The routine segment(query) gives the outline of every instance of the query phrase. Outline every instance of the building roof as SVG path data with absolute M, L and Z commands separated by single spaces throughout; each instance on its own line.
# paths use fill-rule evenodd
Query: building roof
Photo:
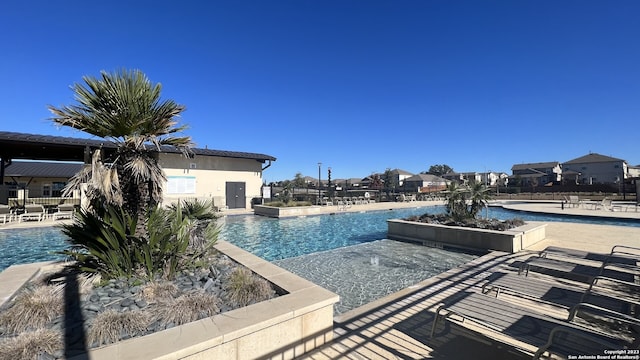
M 101 139 L 88 139 L 12 132 L 0 131 L 0 156 L 6 159 L 23 159 L 46 160 L 69 161 L 84 161 L 86 148 L 96 149 L 101 147 L 107 149 L 115 149 L 117 145 L 113 142 Z M 191 151 L 196 155 L 224 157 L 231 158 L 254 159 L 263 162 L 268 161 L 276 161 L 275 157 L 263 154 L 232 151 L 192 148 Z M 177 148 L 169 146 L 163 146 L 160 152 L 171 153 L 177 153 L 181 152 Z
M 49 162 L 30 161 L 12 161 L 11 164 L 5 167 L 5 177 L 29 177 L 62 178 L 70 178 L 80 171 L 83 166 L 82 163 Z
M 553 162 L 548 162 L 528 163 L 516 164 L 512 166 L 511 171 L 517 170 L 537 169 L 546 168 L 553 168 L 561 164 L 557 161 L 551 161 Z
M 529 173 L 531 174 L 526 174 L 510 175 L 509 178 L 540 178 L 545 176 L 548 174 L 542 173 Z
M 406 182 L 420 181 L 437 182 L 446 182 L 447 180 L 441 177 L 431 174 L 419 174 L 415 175 L 405 179 Z
M 590 153 L 590 154 L 571 160 L 564 163 L 565 164 L 578 164 L 591 163 L 612 162 L 620 162 L 625 160 L 616 158 L 603 155 L 595 153 Z
M 394 169 L 390 171 L 392 173 L 400 175 L 412 175 L 414 174 L 407 171 L 400 169 Z

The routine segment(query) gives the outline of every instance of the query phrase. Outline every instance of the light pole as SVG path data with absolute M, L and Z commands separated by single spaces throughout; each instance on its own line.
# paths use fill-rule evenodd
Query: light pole
M 317 205 L 321 205 L 321 167 L 322 163 L 320 162 L 318 162 L 318 194 Z

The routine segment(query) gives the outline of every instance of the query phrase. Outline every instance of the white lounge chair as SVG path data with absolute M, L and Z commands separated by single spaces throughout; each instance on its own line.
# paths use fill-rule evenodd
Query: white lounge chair
M 13 220 L 14 214 L 13 210 L 7 206 L 0 206 L 0 219 L 2 222 L 4 224 Z
M 53 220 L 64 219 L 71 219 L 73 216 L 75 210 L 75 206 L 72 204 L 61 204 L 57 206 L 57 210 L 52 215 Z
M 579 207 L 581 204 L 581 200 L 580 202 L 579 196 L 571 195 L 570 195 L 568 200 L 567 205 L 571 207 Z
M 25 205 L 25 212 L 18 217 L 20 223 L 24 220 L 34 220 L 41 221 L 45 218 L 46 214 L 45 209 L 43 205 L 37 205 Z

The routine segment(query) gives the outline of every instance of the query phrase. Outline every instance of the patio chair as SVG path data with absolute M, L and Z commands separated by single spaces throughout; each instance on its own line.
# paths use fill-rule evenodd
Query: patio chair
M 570 195 L 568 201 L 567 200 L 567 205 L 571 207 L 579 207 L 581 204 L 579 197 L 580 196 Z
M 603 276 L 627 282 L 633 283 L 636 275 L 640 272 L 640 268 L 636 266 L 621 264 L 617 264 L 610 262 L 603 262 L 597 266 L 592 266 L 585 263 L 576 263 L 570 261 L 534 256 L 520 264 L 518 274 L 528 275 L 530 270 L 571 280 L 588 284 L 592 283 L 596 277 Z
M 19 215 L 19 222 L 26 220 L 34 220 L 41 221 L 45 218 L 46 214 L 44 206 L 42 205 L 30 204 L 32 205 L 25 205 L 23 214 Z
M 58 205 L 56 210 L 52 215 L 53 220 L 64 219 L 69 219 L 73 218 L 73 215 L 75 211 L 75 206 L 72 204 L 62 204 Z
M 12 209 L 10 207 L 6 206 L 0 206 L 0 221 L 1 219 L 3 224 L 4 224 L 11 221 L 14 217 L 14 213 Z
M 504 293 L 542 303 L 570 310 L 578 311 L 581 307 L 586 308 L 593 306 L 610 311 L 622 317 L 630 315 L 640 303 L 636 300 L 629 300 L 618 291 L 607 288 L 600 288 L 593 283 L 587 288 L 556 282 L 552 282 L 536 278 L 518 276 L 517 274 L 497 272 L 491 275 L 482 287 L 482 292 L 486 294 L 494 292 L 496 297 Z M 592 312 L 602 312 L 598 309 L 592 308 Z M 640 289 L 640 284 L 635 287 Z
M 630 347 L 633 341 L 615 332 L 607 333 L 596 331 L 565 320 L 555 318 L 537 312 L 527 307 L 519 306 L 504 300 L 477 293 L 465 292 L 437 308 L 431 330 L 431 337 L 435 336 L 438 323 L 440 319 L 447 319 L 453 321 L 454 316 L 462 319 L 456 323 L 462 325 L 467 321 L 474 323 L 486 329 L 479 334 L 486 336 L 527 353 L 532 352 L 517 344 L 524 343 L 538 349 L 533 354 L 534 358 L 538 358 L 545 353 L 558 355 L 567 359 L 569 355 L 584 354 L 604 354 L 604 350 L 623 349 Z M 508 337 L 510 341 L 506 340 L 503 336 Z
M 546 248 L 539 253 L 539 257 L 548 257 L 564 259 L 579 259 L 600 262 L 602 266 L 611 265 L 609 266 L 627 268 L 634 271 L 638 267 L 640 259 L 640 248 L 623 245 L 614 245 L 608 254 L 597 253 L 551 246 Z

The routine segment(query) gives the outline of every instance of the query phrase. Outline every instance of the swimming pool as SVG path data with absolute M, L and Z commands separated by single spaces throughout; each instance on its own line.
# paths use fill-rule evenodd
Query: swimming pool
M 322 215 L 299 218 L 276 219 L 254 216 L 229 216 L 218 220 L 222 227 L 220 238 L 230 242 L 269 261 L 275 261 L 368 242 L 386 238 L 387 229 L 386 220 L 392 218 L 400 218 L 427 213 L 439 213 L 445 211 L 443 206 L 424 207 L 354 213 L 341 213 L 334 215 Z M 13 264 L 62 259 L 63 257 L 54 253 L 67 247 L 63 235 L 57 227 L 40 228 L 0 230 L 0 271 Z M 533 221 L 555 221 L 640 227 L 640 220 L 629 220 L 581 217 L 574 217 L 563 215 L 548 215 L 507 210 L 497 207 L 491 207 L 488 215 L 502 220 L 516 217 Z

